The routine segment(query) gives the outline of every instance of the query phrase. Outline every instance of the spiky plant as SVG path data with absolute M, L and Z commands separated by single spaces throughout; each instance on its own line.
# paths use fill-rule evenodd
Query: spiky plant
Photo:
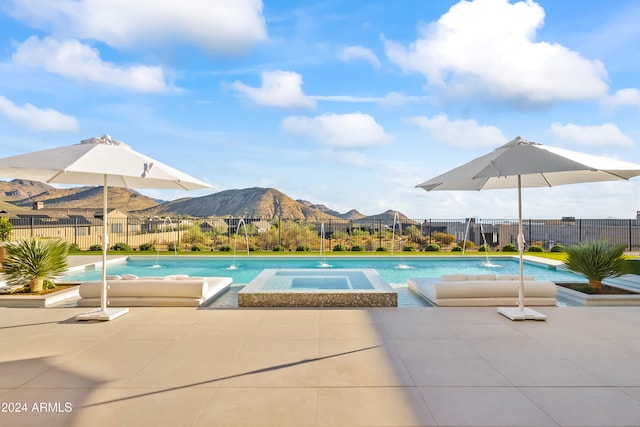
M 616 277 L 625 274 L 629 272 L 629 265 L 624 255 L 626 244 L 612 244 L 604 240 L 595 240 L 571 246 L 564 247 L 568 256 L 564 262 L 569 270 L 580 273 L 586 276 L 589 282 L 589 286 L 595 289 L 600 289 L 602 280 L 608 277 Z
M 50 239 L 30 238 L 7 243 L 7 254 L 4 265 L 4 272 L 7 277 L 7 283 L 11 285 L 22 285 L 29 288 L 31 292 L 42 292 L 45 282 L 53 284 L 53 279 L 63 274 L 67 268 L 68 245 L 63 239 Z

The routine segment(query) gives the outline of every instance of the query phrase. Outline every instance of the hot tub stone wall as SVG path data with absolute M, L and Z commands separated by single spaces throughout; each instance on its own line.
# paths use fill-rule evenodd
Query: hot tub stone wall
M 350 292 L 346 293 L 336 292 L 307 293 L 285 292 L 243 293 L 241 291 L 238 295 L 238 306 L 241 307 L 397 307 L 397 292 L 368 292 L 364 293 Z

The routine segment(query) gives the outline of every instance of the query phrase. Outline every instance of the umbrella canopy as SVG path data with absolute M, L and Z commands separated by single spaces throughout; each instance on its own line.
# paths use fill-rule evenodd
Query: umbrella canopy
M 107 309 L 106 260 L 108 246 L 107 221 L 107 199 L 108 187 L 171 189 L 193 190 L 212 187 L 204 182 L 133 150 L 127 145 L 107 135 L 81 141 L 77 144 L 29 153 L 0 159 L 0 176 L 13 178 L 39 181 L 52 184 L 104 185 L 103 198 L 103 252 L 101 306 L 99 310 L 78 316 L 84 320 L 92 319 L 111 320 L 127 311 Z
M 591 155 L 568 150 L 550 147 L 518 137 L 486 154 L 416 186 L 428 191 L 441 190 L 476 190 L 518 188 L 518 202 L 519 224 L 518 242 L 520 261 L 520 277 L 518 307 L 516 311 L 507 308 L 498 310 L 512 319 L 536 318 L 544 319 L 543 315 L 524 308 L 523 258 L 524 238 L 522 231 L 522 212 L 521 187 L 548 187 L 567 184 L 628 179 L 640 175 L 640 165 L 610 158 Z

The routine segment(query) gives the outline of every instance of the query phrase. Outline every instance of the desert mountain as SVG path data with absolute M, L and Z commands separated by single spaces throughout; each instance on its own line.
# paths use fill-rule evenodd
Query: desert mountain
M 133 190 L 111 187 L 108 192 L 108 204 L 110 208 L 115 208 L 129 212 L 135 215 L 152 216 L 163 216 L 226 217 L 231 216 L 236 217 L 271 218 L 278 217 L 291 219 L 325 220 L 338 218 L 350 220 L 369 219 L 383 219 L 393 221 L 395 210 L 368 217 L 353 209 L 345 213 L 341 213 L 321 204 L 315 204 L 302 200 L 295 200 L 273 188 L 252 188 L 228 190 L 201 197 L 180 199 L 168 202 L 159 201 L 145 196 Z M 35 202 L 44 202 L 44 209 L 78 209 L 99 210 L 102 206 L 102 187 L 57 188 L 38 182 L 22 180 L 14 180 L 9 182 L 0 181 L 0 209 L 11 213 L 17 210 L 30 210 Z M 400 214 L 401 221 L 406 222 L 407 217 Z
M 334 218 L 333 216 L 296 201 L 285 194 L 273 188 L 261 188 L 256 187 L 252 188 L 228 190 L 201 197 L 191 198 L 185 198 L 165 203 L 153 208 L 143 210 L 135 213 L 146 215 L 188 215 L 202 217 L 216 216 L 221 217 L 228 216 L 258 218 L 271 218 L 280 217 L 285 218 L 326 219 Z
M 297 202 L 302 204 L 310 208 L 315 209 L 337 218 L 350 219 L 359 219 L 365 217 L 364 215 L 357 211 L 358 210 L 353 209 L 343 214 L 337 211 L 330 209 L 326 205 L 322 204 L 314 204 L 308 201 L 298 199 Z
M 17 179 L 10 181 L 0 181 L 0 200 L 10 202 L 15 202 L 50 190 L 54 190 L 54 187 L 53 187 L 41 182 Z
M 7 188 L 4 192 L 0 193 L 0 200 L 4 199 L 19 207 L 31 208 L 35 202 L 44 202 L 44 208 L 62 209 L 98 209 L 102 207 L 103 189 L 98 187 L 55 188 L 44 184 L 26 180 L 23 185 L 15 180 L 8 183 L 0 181 L 0 190 Z M 143 209 L 158 205 L 160 201 L 150 198 L 130 189 L 111 187 L 108 192 L 108 207 L 129 211 Z M 42 191 L 36 193 L 37 189 Z M 1 184 L 11 184 L 3 186 Z M 23 195 L 19 199 L 18 195 Z

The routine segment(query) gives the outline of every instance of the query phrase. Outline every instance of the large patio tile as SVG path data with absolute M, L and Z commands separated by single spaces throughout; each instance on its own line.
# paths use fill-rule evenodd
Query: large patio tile
M 404 359 L 404 363 L 414 383 L 418 386 L 508 386 L 512 384 L 496 369 L 484 359 L 479 358 L 463 359 L 465 360 L 440 358 L 436 359 L 416 358 Z
M 457 336 L 455 332 L 449 327 L 440 323 L 406 323 L 394 322 L 392 323 L 386 323 L 383 325 L 383 329 L 387 337 L 395 338 L 425 339 L 424 340 L 435 338 L 456 338 Z
M 420 392 L 438 424 L 444 426 L 538 426 L 558 426 L 555 422 L 523 394 L 511 387 L 421 387 Z
M 125 388 L 107 389 L 99 390 L 92 398 L 92 402 L 79 409 L 74 426 L 120 426 L 124 427 L 179 426 L 196 426 L 199 417 L 208 406 L 216 389 L 187 388 Z
M 481 355 L 489 360 L 498 359 L 518 359 L 522 360 L 529 359 L 558 359 L 563 357 L 555 349 L 523 335 L 522 337 L 508 337 L 480 339 L 469 339 L 465 340 L 471 347 Z
M 420 340 L 409 338 L 403 338 L 399 339 L 393 339 L 392 343 L 399 355 L 405 360 L 422 358 L 427 360 L 438 359 L 471 359 L 480 357 L 480 354 L 465 341 L 458 338 L 437 338 Z
M 367 347 L 363 346 L 358 349 L 344 351 L 345 347 L 343 340 L 323 340 L 320 344 L 320 353 L 322 357 L 318 364 L 318 383 L 319 387 L 378 386 L 410 386 L 414 384 L 402 361 L 392 348 L 383 346 Z
M 518 386 L 601 386 L 607 385 L 602 379 L 585 369 L 566 359 L 503 359 L 490 360 L 491 365 L 511 384 Z
M 339 426 L 365 427 L 370 426 L 437 426 L 436 421 L 422 399 L 418 389 L 411 387 L 349 387 L 347 388 L 319 388 L 317 403 L 317 425 L 330 427 Z
M 384 331 L 382 325 L 380 324 L 362 322 L 348 322 L 344 323 L 336 322 L 321 322 L 319 329 L 320 339 L 367 339 L 381 343 L 385 340 Z
M 249 340 L 231 363 L 229 374 L 220 384 L 221 387 L 316 387 L 318 380 L 318 340 L 291 339 L 287 340 L 263 340 Z
M 317 409 L 317 388 L 221 388 L 217 389 L 193 426 L 208 427 L 212 426 L 221 427 L 260 427 L 264 426 L 295 427 L 315 426 Z M 177 425 L 188 425 L 183 422 Z
M 637 426 L 640 419 L 640 405 L 638 401 L 622 391 L 612 387 L 529 387 L 521 389 L 531 400 L 562 426 L 591 426 L 595 427 L 616 426 Z
M 325 309 L 319 310 L 320 320 L 319 318 L 321 324 L 332 324 L 336 323 L 343 324 L 351 323 L 364 324 L 376 323 L 376 317 L 372 314 L 371 310 L 356 308 L 352 309 L 348 308 L 343 309 Z
M 597 358 L 576 358 L 575 363 L 599 378 L 607 385 L 628 387 L 633 386 L 640 386 L 640 361 L 638 358 L 634 359 L 619 359 L 613 358 L 609 359 Z

